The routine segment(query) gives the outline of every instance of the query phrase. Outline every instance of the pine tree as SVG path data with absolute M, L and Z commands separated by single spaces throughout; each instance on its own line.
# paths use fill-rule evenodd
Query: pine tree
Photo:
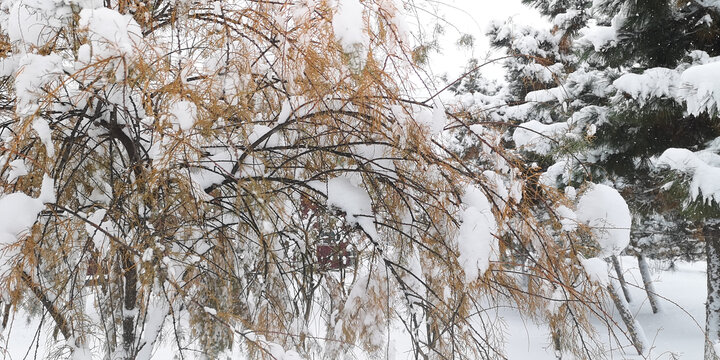
M 718 342 L 717 299 L 716 258 L 716 213 L 712 205 L 697 206 L 696 202 L 713 204 L 713 187 L 707 183 L 702 189 L 697 187 L 697 169 L 715 164 L 707 158 L 714 156 L 713 140 L 720 136 L 717 124 L 716 86 L 710 78 L 715 74 L 713 65 L 720 50 L 717 6 L 713 2 L 627 1 L 608 0 L 595 2 L 527 1 L 552 18 L 561 39 L 570 39 L 571 47 L 578 58 L 558 76 L 557 86 L 526 95 L 524 101 L 538 100 L 542 103 L 531 107 L 549 108 L 557 112 L 542 118 L 560 125 L 554 125 L 577 136 L 590 135 L 591 141 L 578 148 L 578 158 L 591 166 L 594 179 L 611 179 L 630 200 L 638 228 L 633 245 L 644 253 L 662 257 L 697 256 L 698 242 L 689 239 L 697 228 L 705 245 L 705 257 L 708 261 L 707 343 L 706 358 L 713 359 L 713 344 Z M 555 157 L 545 174 L 553 180 L 560 179 L 559 185 L 572 184 L 579 174 L 571 171 L 555 171 L 560 163 L 567 164 L 567 159 Z M 698 149 L 703 166 L 682 166 L 677 162 L 690 161 L 685 157 L 672 157 L 676 148 Z M 661 165 L 681 171 L 686 176 L 671 183 L 664 172 L 658 170 L 654 159 L 662 154 Z M 548 127 L 537 127 L 544 134 L 558 136 Z M 568 17 L 580 20 L 570 22 L 573 26 L 562 27 Z M 657 234 L 681 234 L 679 241 L 674 236 L 657 236 Z M 686 189 L 666 192 L 661 189 L 676 187 Z M 584 14 L 591 14 L 594 21 L 588 22 Z
M 654 175 L 652 157 L 659 155 L 669 148 L 702 148 L 704 144 L 720 136 L 715 115 L 711 112 L 694 110 L 692 105 L 694 93 L 699 85 L 687 76 L 708 59 L 718 55 L 718 27 L 712 19 L 718 18 L 717 9 L 712 5 L 693 2 L 685 4 L 664 1 L 610 2 L 594 9 L 612 20 L 607 28 L 603 27 L 600 31 L 614 31 L 616 38 L 605 44 L 593 44 L 595 52 L 590 57 L 595 57 L 601 66 L 619 69 L 622 75 L 612 82 L 618 91 L 612 103 L 616 108 L 610 113 L 608 126 L 596 142 L 621 150 L 608 158 L 603 167 L 623 176 L 623 181 L 628 183 L 632 196 L 638 199 L 636 208 L 641 209 L 669 200 L 670 205 L 664 216 L 681 220 L 670 227 L 681 228 L 688 220 L 701 227 L 706 249 L 705 254 L 708 264 L 708 298 L 706 316 L 706 331 L 708 340 L 705 351 L 706 360 L 717 358 L 711 345 L 718 341 L 718 311 L 715 306 L 719 284 L 715 277 L 716 267 L 717 232 L 713 227 L 715 215 L 711 212 L 698 216 L 687 216 L 685 197 L 665 199 L 658 197 L 649 199 L 643 195 L 659 185 L 659 178 Z M 590 31 L 586 37 L 594 35 Z M 678 209 L 683 210 L 679 217 Z
M 568 40 L 555 28 L 553 32 L 527 28 L 515 29 L 512 23 L 494 25 L 490 32 L 496 46 L 508 46 L 513 57 L 507 62 L 509 86 L 498 89 L 485 87 L 465 86 L 482 82 L 477 75 L 467 77 L 458 88 L 457 103 L 474 117 L 470 130 L 483 134 L 485 126 L 499 123 L 509 130 L 505 139 L 497 138 L 497 143 L 514 144 L 524 157 L 535 164 L 523 168 L 530 180 L 524 195 L 532 205 L 534 217 L 546 220 L 552 225 L 546 230 L 560 240 L 577 227 L 577 216 L 566 206 L 573 206 L 547 186 L 557 186 L 555 177 L 559 177 L 557 170 L 538 175 L 538 168 L 573 167 L 572 163 L 582 164 L 577 156 L 577 147 L 587 147 L 587 140 L 575 133 L 578 128 L 563 120 L 567 113 L 578 112 L 577 122 L 584 126 L 595 115 L 604 114 L 604 109 L 581 101 L 574 101 L 571 105 L 565 104 L 561 107 L 554 102 L 566 95 L 592 91 L 595 98 L 605 93 L 601 81 L 593 83 L 593 73 L 577 71 L 565 76 L 562 72 L 573 67 L 578 58 L 559 45 Z M 633 318 L 626 301 L 620 301 L 616 285 L 603 283 L 602 292 L 607 294 L 620 309 L 628 330 L 626 334 L 640 354 L 647 348 L 642 329 Z M 598 247 L 595 241 L 585 242 L 582 254 L 593 258 L 604 253 L 617 263 L 617 253 L 607 253 Z M 508 254 L 518 263 L 542 250 L 536 246 L 520 247 Z M 563 351 L 561 323 L 551 323 L 553 342 L 559 355 Z M 472 157 L 477 157 L 478 152 L 473 144 L 463 143 L 466 153 Z M 629 302 L 628 288 L 622 279 L 622 271 L 618 271 L 625 296 Z M 557 82 L 570 76 L 567 92 Z M 580 186 L 580 181 L 567 177 L 564 184 Z M 573 186 L 567 186 L 567 196 L 572 199 L 575 191 Z M 587 276 L 592 279 L 594 271 L 591 265 Z M 556 197 L 554 201 L 547 201 L 547 193 Z M 585 96 L 582 100 L 591 101 L 593 96 Z M 463 89 L 475 90 L 462 94 Z M 560 152 L 555 151 L 559 147 L 566 147 Z M 470 63 L 470 69 L 478 69 Z

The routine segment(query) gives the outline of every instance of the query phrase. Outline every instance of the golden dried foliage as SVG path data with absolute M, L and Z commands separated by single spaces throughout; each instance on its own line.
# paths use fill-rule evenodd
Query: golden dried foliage
M 23 58 L 59 56 L 60 65 L 39 77 L 31 95 L 16 93 L 15 106 L 7 111 L 3 131 L 3 190 L 38 195 L 44 173 L 55 179 L 56 202 L 48 203 L 31 230 L 6 246 L 7 270 L 3 278 L 4 302 L 17 305 L 30 299 L 53 317 L 70 350 L 137 358 L 163 343 L 177 351 L 200 351 L 212 358 L 241 346 L 253 357 L 272 358 L 275 345 L 315 358 L 330 358 L 361 351 L 383 358 L 390 327 L 403 324 L 417 358 L 503 358 L 502 337 L 494 307 L 509 303 L 528 315 L 550 320 L 564 347 L 589 356 L 595 349 L 585 342 L 588 312 L 603 308 L 577 261 L 578 238 L 555 230 L 558 219 L 538 218 L 539 208 L 549 208 L 564 200 L 547 192 L 508 198 L 484 171 L 497 174 L 509 186 L 524 187 L 523 166 L 492 139 L 483 139 L 467 128 L 468 119 L 453 117 L 457 130 L 486 145 L 474 161 L 462 160 L 445 135 L 432 135 L 420 118 L 433 107 L 412 100 L 414 67 L 408 37 L 397 25 L 398 8 L 390 0 L 366 0 L 361 3 L 364 41 L 352 49 L 334 35 L 333 20 L 340 11 L 333 1 L 148 2 L 118 1 L 109 15 L 138 27 L 124 42 L 99 36 L 96 28 L 81 25 L 102 12 L 70 5 L 71 16 L 63 17 L 33 46 L 15 43 L 3 59 L 21 64 L 10 79 L 38 70 Z M 458 262 L 457 234 L 467 186 L 478 186 L 490 202 L 499 246 L 488 271 L 468 283 Z M 353 266 L 329 272 L 317 256 L 322 231 L 341 233 L 358 257 Z M 29 174 L 8 181 L 12 160 L 24 160 Z M 371 208 L 352 214 L 353 203 L 367 197 Z M 38 121 L 51 128 L 52 141 L 43 138 Z M 351 191 L 334 193 L 334 185 Z

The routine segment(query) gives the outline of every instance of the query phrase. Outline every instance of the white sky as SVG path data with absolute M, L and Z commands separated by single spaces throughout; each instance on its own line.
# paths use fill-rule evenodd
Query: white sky
M 445 32 L 440 42 L 442 48 L 441 53 L 432 55 L 430 59 L 430 66 L 436 76 L 447 72 L 448 80 L 454 80 L 462 73 L 470 58 L 475 57 L 481 60 L 490 59 L 503 55 L 497 51 L 491 52 L 488 40 L 484 34 L 491 20 L 497 19 L 504 20 L 511 18 L 518 24 L 547 24 L 534 9 L 522 4 L 520 0 L 427 0 L 427 2 L 440 17 L 447 22 L 440 21 L 444 28 Z M 475 41 L 475 47 L 472 51 L 458 48 L 456 43 L 462 33 L 474 35 Z M 482 73 L 488 78 L 501 80 L 503 76 L 502 66 L 498 63 L 483 68 Z M 423 26 L 432 29 L 433 25 L 439 21 L 431 15 L 427 13 L 420 15 Z

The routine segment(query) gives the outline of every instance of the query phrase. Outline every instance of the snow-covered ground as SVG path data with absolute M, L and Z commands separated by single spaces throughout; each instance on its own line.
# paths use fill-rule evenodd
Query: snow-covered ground
M 651 348 L 646 359 L 703 359 L 704 321 L 704 302 L 706 290 L 705 264 L 701 262 L 693 263 L 680 262 L 675 264 L 675 270 L 667 270 L 668 263 L 653 262 L 656 291 L 662 296 L 660 313 L 653 314 L 645 293 L 641 286 L 642 282 L 635 257 L 621 257 L 627 280 L 631 286 L 631 307 L 646 335 Z M 510 333 L 507 354 L 509 359 L 530 360 L 556 359 L 550 343 L 547 328 L 542 326 L 528 323 L 508 312 L 507 323 Z M 614 341 L 606 329 L 600 328 L 600 322 L 596 322 L 598 330 L 598 340 L 604 342 L 610 359 L 644 359 L 637 356 L 628 339 L 621 339 L 621 345 Z M 613 316 L 617 323 L 623 326 L 616 312 Z
M 662 309 L 660 313 L 653 314 L 643 289 L 637 285 L 642 283 L 635 258 L 631 257 L 621 257 L 622 265 L 626 270 L 625 277 L 631 285 L 632 309 L 644 330 L 651 348 L 646 359 L 701 359 L 703 354 L 704 303 L 706 282 L 704 263 L 675 263 L 675 270 L 667 270 L 668 263 L 653 262 L 655 285 L 658 292 L 663 298 L 661 302 Z M 521 318 L 511 309 L 499 310 L 507 333 L 506 353 L 509 360 L 556 360 L 554 352 L 550 343 L 547 327 Z M 52 334 L 37 331 L 39 323 L 38 319 L 28 320 L 26 316 L 16 315 L 8 329 L 3 333 L 2 346 L 6 350 L 0 355 L 0 359 L 48 359 L 47 342 L 52 342 Z M 610 359 L 644 359 L 635 354 L 628 340 L 621 338 L 619 344 L 597 320 L 597 340 L 604 344 Z M 396 334 L 395 339 L 391 336 L 391 343 L 396 347 L 389 352 L 396 359 L 411 358 L 404 348 L 400 334 Z M 157 360 L 174 358 L 171 349 L 159 349 L 153 358 Z M 617 324 L 622 324 L 617 314 L 612 314 Z M 38 346 L 38 336 L 41 340 Z

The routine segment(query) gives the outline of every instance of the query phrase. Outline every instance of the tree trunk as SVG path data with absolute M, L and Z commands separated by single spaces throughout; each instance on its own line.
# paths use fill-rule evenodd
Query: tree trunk
M 562 360 L 562 353 L 561 336 L 559 332 L 560 331 L 554 330 L 552 332 L 552 338 L 554 346 L 556 360 Z
M 123 300 L 124 304 L 123 317 L 123 346 L 125 353 L 126 359 L 130 360 L 135 358 L 135 351 L 134 347 L 135 341 L 135 318 L 138 311 L 136 308 L 137 294 L 137 278 L 136 265 L 133 258 L 133 254 L 128 251 L 124 251 L 123 255 L 124 289 Z
M 631 340 L 638 354 L 642 356 L 646 347 L 646 340 L 644 332 L 641 326 L 634 318 L 628 304 L 619 292 L 619 284 L 615 281 L 611 280 L 611 282 L 608 286 L 608 290 L 611 297 L 619 312 L 620 316 L 626 327 Z
M 611 256 L 613 266 L 616 273 L 622 289 L 625 299 L 628 303 L 632 302 L 627 284 L 625 280 L 623 272 L 618 258 L 615 254 Z
M 11 304 L 10 303 L 6 303 L 8 304 L 5 304 L 3 312 L 2 325 L 2 329 L 5 329 L 7 326 L 8 321 L 10 313 L 11 308 Z
M 704 225 L 703 230 L 707 260 L 707 289 L 706 312 L 706 325 L 705 360 L 715 360 L 720 359 L 714 346 L 720 343 L 720 229 L 718 224 L 713 225 Z
M 660 311 L 660 306 L 659 301 L 652 279 L 649 269 L 646 257 L 640 252 L 637 256 L 639 269 L 643 282 L 645 290 L 653 312 L 655 314 Z

